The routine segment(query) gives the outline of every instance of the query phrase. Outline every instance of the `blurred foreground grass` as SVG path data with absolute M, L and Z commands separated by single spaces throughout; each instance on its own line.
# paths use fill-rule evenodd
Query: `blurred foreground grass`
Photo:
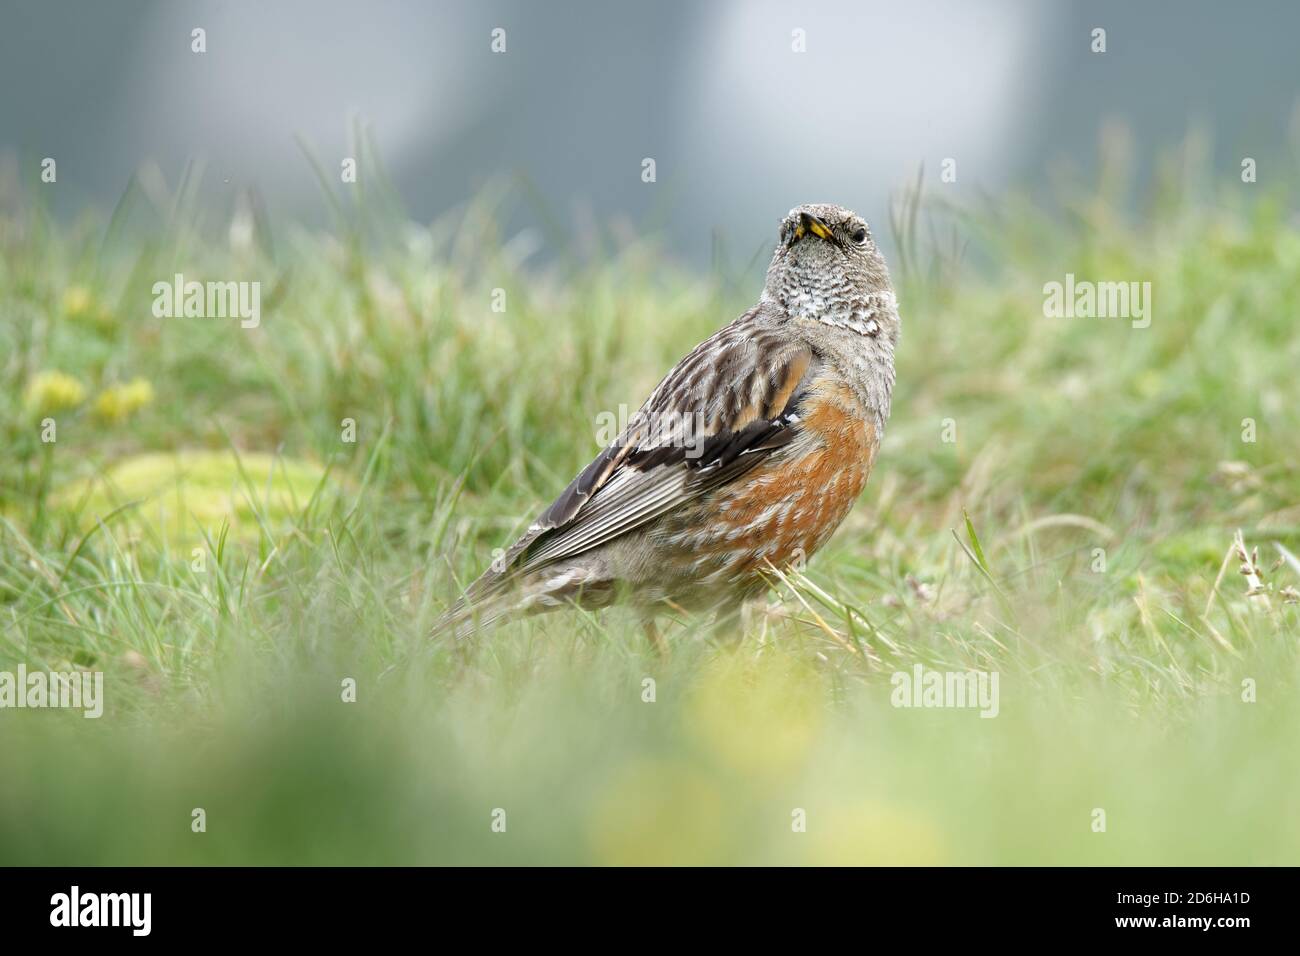
M 596 451 L 597 415 L 630 411 L 683 352 L 755 299 L 754 275 L 694 276 L 674 266 L 650 240 L 615 231 L 545 267 L 527 264 L 528 237 L 502 238 L 492 195 L 428 229 L 405 222 L 380 201 L 331 200 L 338 221 L 327 234 L 239 219 L 218 243 L 179 191 L 169 205 L 130 193 L 111 221 L 58 225 L 17 192 L 0 205 L 0 667 L 103 670 L 106 714 L 0 710 L 0 862 L 7 863 L 1065 863 L 1294 863 L 1300 856 L 1297 635 L 1299 571 L 1283 555 L 1300 552 L 1299 236 L 1290 195 L 1262 191 L 1191 201 L 1173 178 L 1133 215 L 1104 188 L 1067 201 L 1059 218 L 1015 202 L 954 217 L 979 266 L 921 249 L 905 203 L 894 258 L 904 322 L 894 414 L 877 470 L 855 512 L 806 573 L 779 583 L 734 644 L 707 643 L 689 619 L 671 626 L 672 658 L 656 660 L 630 618 L 565 613 L 506 627 L 460 651 L 426 637 L 438 612 Z M 891 708 L 890 674 L 915 666 L 1000 673 L 1001 713 Z M 189 279 L 262 281 L 262 320 L 154 318 L 150 287 L 179 271 Z M 1154 321 L 1043 318 L 1042 286 L 1071 272 L 1080 280 L 1152 282 Z M 1228 550 L 1238 527 L 1258 553 L 1265 594 L 1253 597 Z M 190 832 L 196 807 L 207 811 L 207 833 Z M 344 678 L 357 681 L 356 703 L 341 701 Z

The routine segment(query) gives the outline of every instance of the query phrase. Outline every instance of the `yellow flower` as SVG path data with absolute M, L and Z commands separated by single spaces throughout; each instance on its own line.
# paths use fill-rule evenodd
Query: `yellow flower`
M 865 799 L 859 802 L 832 805 L 823 812 L 810 815 L 807 826 L 808 863 L 823 866 L 933 866 L 945 863 L 944 841 L 940 832 L 924 815 L 909 808 Z
M 115 423 L 123 421 L 135 412 L 151 403 L 154 397 L 153 386 L 146 380 L 138 378 L 126 384 L 109 386 L 97 398 L 94 404 L 94 413 L 102 420 Z
M 65 290 L 62 303 L 64 315 L 70 319 L 107 329 L 114 325 L 116 318 L 114 310 L 108 305 L 96 300 L 95 296 L 85 286 L 73 285 Z
M 757 661 L 724 656 L 703 671 L 697 688 L 687 704 L 687 730 L 714 758 L 751 777 L 771 779 L 795 773 L 809 755 L 821 726 L 824 692 L 814 671 L 789 660 L 763 658 Z
M 681 761 L 642 759 L 619 768 L 598 797 L 589 816 L 589 839 L 596 860 L 600 865 L 631 866 L 704 865 L 724 859 L 728 816 L 724 797 L 713 777 Z
M 56 370 L 40 372 L 30 381 L 25 392 L 24 400 L 28 410 L 37 413 L 52 413 L 76 407 L 82 403 L 85 397 L 85 389 L 78 380 L 62 372 Z
M 89 313 L 94 302 L 90 292 L 83 286 L 75 285 L 66 288 L 63 298 L 63 308 L 66 315 L 71 318 L 78 318 Z
M 1160 394 L 1164 387 L 1164 379 L 1158 372 L 1146 371 L 1137 376 L 1135 383 L 1135 389 L 1139 397 L 1146 399 L 1153 398 Z

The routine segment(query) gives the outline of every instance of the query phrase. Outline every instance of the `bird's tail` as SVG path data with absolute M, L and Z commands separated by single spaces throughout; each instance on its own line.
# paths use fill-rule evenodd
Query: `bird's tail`
M 465 593 L 441 614 L 432 627 L 432 636 L 464 639 L 493 626 L 512 614 L 515 603 L 505 582 L 489 570 L 472 583 Z
M 489 570 L 473 583 L 460 598 L 439 617 L 432 627 L 432 636 L 465 639 L 508 620 L 541 614 L 580 602 L 585 606 L 599 606 L 607 603 L 603 598 L 609 589 L 606 582 L 597 578 L 589 568 L 577 565 L 555 565 L 526 574 L 503 574 Z

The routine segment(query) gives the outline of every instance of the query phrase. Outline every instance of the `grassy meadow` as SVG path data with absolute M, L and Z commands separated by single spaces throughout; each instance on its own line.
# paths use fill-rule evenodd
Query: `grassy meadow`
M 679 266 L 653 233 L 621 223 L 577 241 L 562 223 L 539 237 L 550 259 L 498 225 L 519 195 L 492 190 L 432 226 L 408 222 L 382 188 L 324 191 L 332 225 L 315 230 L 240 210 L 232 220 L 201 212 L 190 178 L 166 194 L 134 186 L 112 214 L 58 222 L 44 211 L 37 185 L 0 196 L 0 669 L 103 671 L 106 713 L 97 721 L 63 710 L 0 710 L 0 864 L 866 863 L 871 864 L 1293 864 L 1300 860 L 1300 604 L 1300 314 L 1300 228 L 1294 194 L 1236 180 L 1202 191 L 1176 163 L 1137 204 L 1111 183 L 1064 189 L 1054 212 L 1014 197 L 951 209 L 911 192 L 893 211 L 861 209 L 890 248 L 904 321 L 893 415 L 874 476 L 845 525 L 803 572 L 782 576 L 736 636 L 715 640 L 693 619 L 665 622 L 672 655 L 656 657 L 630 614 L 563 612 L 507 626 L 459 647 L 428 637 L 437 614 L 597 451 L 598 416 L 632 411 L 677 357 L 755 300 L 762 280 L 744 250 L 703 275 Z M 915 667 L 999 673 L 1000 713 L 892 707 L 891 675 Z M 154 317 L 151 285 L 173 277 L 261 282 L 261 320 Z M 1043 317 L 1043 283 L 1076 279 L 1151 282 L 1153 321 Z M 1240 529 L 1253 568 L 1232 551 Z

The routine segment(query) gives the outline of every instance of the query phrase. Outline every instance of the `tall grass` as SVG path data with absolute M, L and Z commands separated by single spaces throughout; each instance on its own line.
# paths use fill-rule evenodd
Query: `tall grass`
M 804 573 L 780 574 L 735 641 L 713 641 L 689 618 L 669 625 L 670 659 L 656 658 L 627 614 L 565 612 L 505 627 L 463 648 L 428 639 L 436 614 L 596 451 L 597 415 L 636 405 L 677 357 L 757 296 L 756 271 L 698 276 L 628 229 L 601 236 L 589 255 L 552 247 L 549 262 L 529 262 L 529 238 L 500 232 L 510 194 L 492 191 L 430 227 L 406 222 L 388 195 L 330 195 L 335 224 L 325 233 L 269 221 L 250 198 L 229 230 L 202 222 L 183 183 L 168 200 L 142 187 L 127 194 L 110 222 L 55 223 L 27 194 L 5 197 L 0 243 L 0 666 L 104 671 L 108 711 L 99 722 L 57 711 L 0 711 L 0 859 L 7 863 L 643 862 L 1282 863 L 1297 859 L 1297 567 L 1285 555 L 1300 553 L 1299 235 L 1289 194 L 1233 191 L 1194 201 L 1171 182 L 1148 208 L 1127 213 L 1102 191 L 1065 196 L 1058 216 L 1016 200 L 945 213 L 923 198 L 901 206 L 894 252 L 904 323 L 894 413 L 874 477 L 844 527 Z M 262 281 L 263 321 L 153 318 L 150 285 L 172 276 Z M 891 675 L 915 666 L 1000 673 L 1000 715 L 891 707 Z M 1042 286 L 1070 272 L 1080 280 L 1152 282 L 1154 321 L 1044 318 Z M 107 388 L 140 378 L 152 385 L 153 401 L 117 419 L 95 404 Z M 1252 593 L 1232 543 L 1238 528 L 1257 557 L 1262 593 Z M 160 451 L 155 477 L 123 486 L 121 466 Z M 39 383 L 54 370 L 81 384 L 79 402 Z M 57 422 L 57 442 L 41 442 L 43 418 Z M 207 833 L 190 830 L 197 807 L 207 810 Z M 792 832 L 794 810 L 806 811 L 807 833 Z

